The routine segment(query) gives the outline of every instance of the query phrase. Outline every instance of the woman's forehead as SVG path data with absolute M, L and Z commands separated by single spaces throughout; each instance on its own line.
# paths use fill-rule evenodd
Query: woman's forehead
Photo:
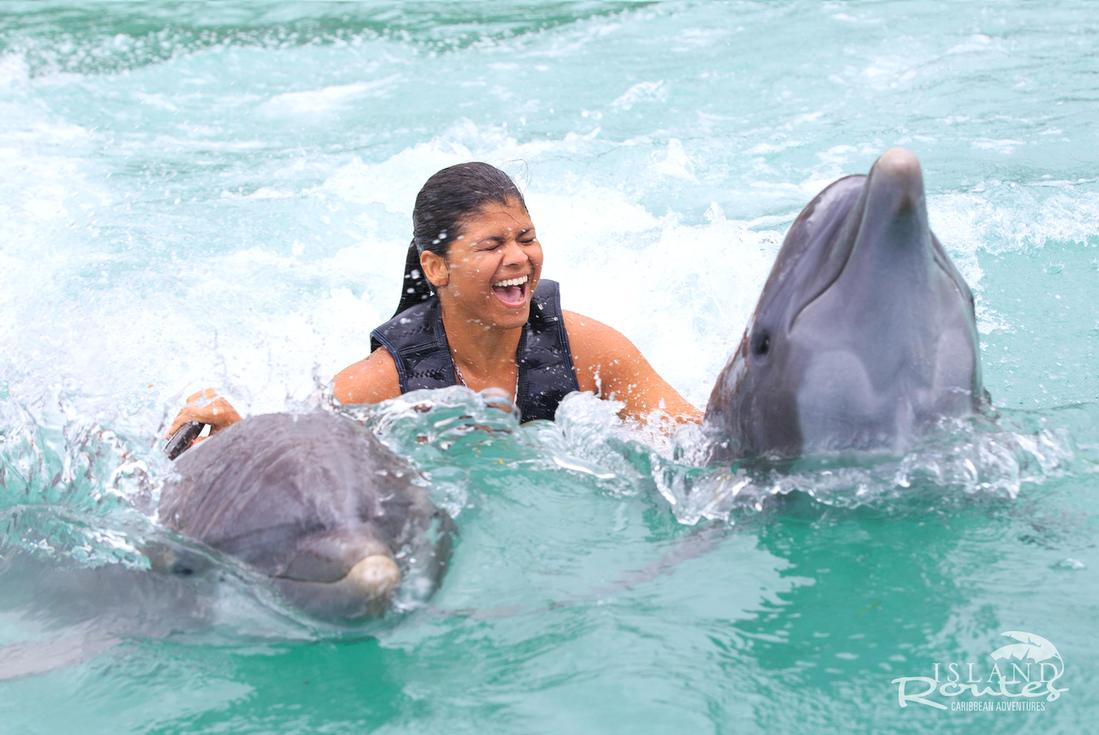
M 524 206 L 518 200 L 510 199 L 506 203 L 494 202 L 489 202 L 474 213 L 463 219 L 463 234 L 468 237 L 483 237 L 528 229 L 533 227 L 530 217 Z

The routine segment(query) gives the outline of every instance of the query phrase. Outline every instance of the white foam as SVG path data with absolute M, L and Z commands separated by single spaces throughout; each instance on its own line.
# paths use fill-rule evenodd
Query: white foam
M 1018 147 L 1027 144 L 1023 141 L 1012 139 L 999 139 L 979 138 L 970 142 L 974 148 L 982 150 L 990 150 L 1006 156 L 1012 155 Z
M 170 112 L 178 112 L 179 108 L 167 95 L 161 94 L 139 92 L 134 95 L 137 100 L 146 105 L 153 108 Z
M 14 53 L 0 54 L 0 90 L 23 85 L 29 81 L 29 70 L 23 55 Z
M 384 97 L 395 85 L 399 78 L 395 74 L 381 79 L 329 86 L 318 89 L 277 94 L 261 106 L 266 113 L 280 115 L 323 114 L 335 111 L 361 98 L 370 97 Z
M 352 161 L 342 166 L 326 179 L 323 184 L 307 193 L 323 195 L 359 205 L 377 203 L 394 213 L 411 212 L 409 202 L 414 201 L 416 194 L 428 176 L 440 169 L 473 158 L 472 153 L 463 146 L 428 143 L 415 146 L 379 164 L 368 164 L 356 156 Z M 377 185 L 384 180 L 385 186 Z
M 732 29 L 723 27 L 715 28 L 686 28 L 675 37 L 675 50 L 690 51 L 714 47 L 722 43 L 727 43 L 729 38 L 734 33 Z
M 904 55 L 896 56 L 881 56 L 874 59 L 863 70 L 864 81 L 874 89 L 879 90 L 895 89 L 899 87 L 907 87 L 917 76 L 916 68 L 911 56 Z
M 973 34 L 964 41 L 949 48 L 945 54 L 950 55 L 987 52 L 994 45 L 992 37 L 982 34 Z
M 231 200 L 235 199 L 250 200 L 270 200 L 287 199 L 295 197 L 297 194 L 293 191 L 271 187 L 261 187 L 250 193 L 245 195 L 229 191 L 222 191 L 221 198 Z
M 1078 194 L 1070 187 L 1047 188 L 1040 181 L 1028 187 L 1006 186 L 994 182 L 977 192 L 956 192 L 929 197 L 929 212 L 932 228 L 952 253 L 959 250 L 975 253 L 980 250 L 995 253 L 1039 247 L 1048 241 L 1084 243 L 1095 237 L 1095 222 L 1099 220 L 1099 197 L 1084 195 L 1085 187 Z
M 639 103 L 652 102 L 662 102 L 666 100 L 668 94 L 666 84 L 662 81 L 639 82 L 630 87 L 611 103 L 610 108 L 617 110 L 629 110 Z
M 502 127 L 481 128 L 468 120 L 460 120 L 431 140 L 413 145 L 382 161 L 368 163 L 357 156 L 331 173 L 320 187 L 312 189 L 306 193 L 357 204 L 381 204 L 390 212 L 410 215 L 416 195 L 428 177 L 445 167 L 470 160 L 490 161 L 510 172 L 522 188 L 524 181 L 522 169 L 526 162 L 547 154 L 568 155 L 599 135 L 599 127 L 584 134 L 569 132 L 561 140 L 542 140 L 520 143 Z
M 754 145 L 747 149 L 746 153 L 758 155 L 778 153 L 800 144 L 796 141 L 784 141 L 786 142 L 774 144 L 762 142 Z
M 652 172 L 674 178 L 697 183 L 697 178 L 694 173 L 690 156 L 687 154 L 681 141 L 676 138 L 671 138 L 668 143 L 667 147 L 663 153 L 654 155 L 655 160 L 651 167 Z
M 719 207 L 712 207 L 710 223 L 695 225 L 683 224 L 676 215 L 655 216 L 618 191 L 587 185 L 566 195 L 532 190 L 526 196 L 546 254 L 545 275 L 562 281 L 563 306 L 602 321 L 624 333 L 674 386 L 697 405 L 704 404 L 715 376 L 739 339 L 778 248 L 779 232 L 754 232 L 743 223 L 726 220 Z M 587 203 L 578 209 L 576 201 Z

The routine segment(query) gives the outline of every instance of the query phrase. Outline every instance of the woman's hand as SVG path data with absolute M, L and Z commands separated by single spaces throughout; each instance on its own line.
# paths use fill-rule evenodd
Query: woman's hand
M 171 438 L 184 424 L 193 421 L 209 425 L 213 434 L 241 420 L 241 416 L 225 398 L 220 396 L 215 388 L 206 388 L 195 393 L 188 397 L 187 403 L 180 411 L 165 434 L 165 439 Z M 203 440 L 202 438 L 196 438 L 191 446 Z

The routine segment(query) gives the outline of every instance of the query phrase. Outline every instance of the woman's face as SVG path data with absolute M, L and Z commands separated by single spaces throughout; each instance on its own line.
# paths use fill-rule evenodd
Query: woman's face
M 461 312 L 468 321 L 485 327 L 508 328 L 521 327 L 528 320 L 532 294 L 539 280 L 543 257 L 541 248 L 528 212 L 517 199 L 508 199 L 506 203 L 490 203 L 463 220 L 459 234 L 451 243 L 445 261 L 445 284 L 436 286 L 445 308 Z M 423 263 L 429 279 L 436 282 L 432 269 Z

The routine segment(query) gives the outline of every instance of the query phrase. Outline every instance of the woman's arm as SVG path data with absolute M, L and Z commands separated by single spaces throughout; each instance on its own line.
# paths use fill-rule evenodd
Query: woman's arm
M 337 401 L 347 404 L 374 403 L 398 396 L 400 389 L 395 363 L 389 353 L 383 348 L 377 350 L 366 358 L 346 368 L 334 377 L 333 394 Z M 186 404 L 173 420 L 163 438 L 168 439 L 185 424 L 192 421 L 211 425 L 211 435 L 239 421 L 241 417 L 231 404 L 213 388 L 206 388 L 189 396 Z M 200 442 L 202 438 L 195 438 L 190 446 Z
M 389 352 L 384 348 L 379 348 L 364 359 L 349 366 L 336 375 L 333 380 L 333 396 L 339 402 L 345 404 L 377 403 L 400 395 L 400 386 L 395 363 Z
M 595 392 L 598 396 L 625 402 L 625 414 L 640 419 L 655 410 L 662 410 L 679 422 L 702 422 L 702 413 L 685 399 L 657 373 L 634 345 L 618 331 L 593 319 L 573 312 L 562 311 L 581 390 Z

